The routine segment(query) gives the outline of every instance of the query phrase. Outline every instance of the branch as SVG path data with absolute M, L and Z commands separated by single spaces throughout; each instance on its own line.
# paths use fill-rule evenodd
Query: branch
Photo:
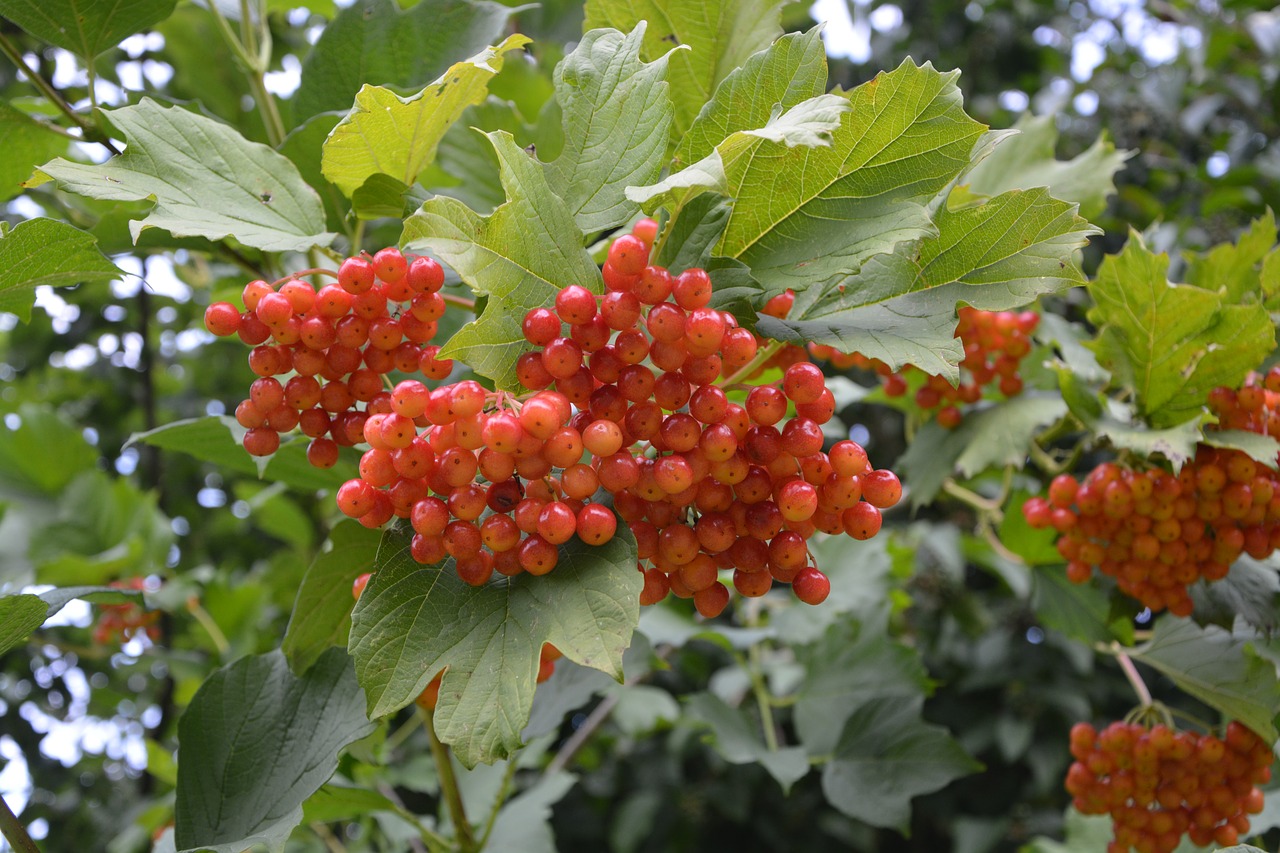
M 543 773 L 544 779 L 565 768 L 600 726 L 605 722 L 620 700 L 619 693 L 613 692 L 606 696 L 566 741 L 558 751 Z
M 458 782 L 453 767 L 449 750 L 439 739 L 434 728 L 432 711 L 423 709 L 422 716 L 429 740 L 432 755 L 439 774 L 442 794 L 454 825 L 458 843 L 462 853 L 471 853 L 478 850 L 472 827 L 467 817 Z
M 26 829 L 4 799 L 0 796 L 0 832 L 17 853 L 40 853 L 39 849 L 28 833 Z
M 98 126 L 75 111 L 60 92 L 28 65 L 16 47 L 7 37 L 0 33 L 0 52 L 4 53 L 42 94 L 80 129 L 84 135 L 83 140 L 102 144 L 118 156 L 121 152 Z

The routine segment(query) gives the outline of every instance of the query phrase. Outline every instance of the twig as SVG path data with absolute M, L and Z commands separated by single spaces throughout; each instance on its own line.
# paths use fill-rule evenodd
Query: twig
M 441 293 L 441 297 L 446 303 L 460 306 L 474 312 L 476 305 L 475 301 L 454 295 Z
M 605 721 L 612 712 L 620 700 L 620 694 L 614 691 L 604 698 L 565 742 L 557 752 L 543 773 L 544 779 L 564 769 L 594 733 Z
M 517 767 L 517 758 L 513 755 L 508 761 L 507 767 L 501 784 L 492 806 L 483 831 L 479 840 L 477 850 L 483 850 L 488 841 L 496 822 L 500 809 L 506 800 L 511 788 Z
M 341 842 L 323 822 L 315 821 L 309 824 L 309 828 L 324 842 L 326 848 L 332 853 L 347 853 L 347 849 Z
M 118 156 L 121 152 L 98 126 L 75 111 L 56 88 L 28 65 L 16 47 L 7 37 L 0 33 L 0 49 L 25 75 L 35 88 L 39 90 L 54 106 L 71 120 L 84 134 L 83 140 L 102 144 Z
M 225 657 L 230 650 L 230 645 L 225 635 L 210 614 L 200 604 L 197 598 L 193 596 L 186 601 L 187 610 L 206 631 L 209 635 L 218 651 L 220 656 Z
M 1000 515 L 1000 504 L 992 499 L 985 498 L 973 491 L 957 484 L 953 479 L 949 478 L 943 482 L 942 489 L 945 493 L 982 512 L 996 516 Z
M 423 844 L 424 839 L 433 851 L 440 851 L 449 850 L 452 846 L 447 839 L 423 825 L 416 814 L 410 812 L 392 786 L 384 782 L 379 782 L 376 789 L 396 807 L 396 813 L 406 820 L 412 823 L 419 832 L 422 838 L 409 838 L 408 842 L 414 853 L 427 853 L 427 849 Z M 416 722 L 411 718 L 410 722 Z
M 1120 666 L 1130 683 L 1144 708 L 1153 705 L 1153 698 L 1130 657 L 1116 647 L 1113 652 Z
M 733 385 L 748 377 L 763 365 L 782 348 L 783 344 L 775 340 L 758 350 L 757 354 L 752 360 L 719 383 L 722 387 Z
M 752 643 L 748 650 L 749 660 L 748 673 L 761 718 L 761 725 L 767 748 L 771 752 L 777 752 L 780 747 L 777 728 L 772 711 L 771 695 L 765 682 L 761 669 L 762 664 L 759 643 Z
M 25 827 L 11 809 L 4 799 L 0 796 L 0 832 L 13 848 L 16 853 L 40 853 L 39 849 L 28 833 Z
M 434 728 L 432 711 L 423 709 L 421 713 L 440 780 L 442 794 L 454 825 L 457 840 L 462 853 L 471 853 L 477 850 L 473 828 L 468 820 L 448 748 L 439 739 Z

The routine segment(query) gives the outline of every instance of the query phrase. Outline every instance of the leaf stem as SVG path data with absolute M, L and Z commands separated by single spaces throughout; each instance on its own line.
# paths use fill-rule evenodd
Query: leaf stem
M 1001 513 L 999 502 L 989 498 L 985 498 L 973 491 L 958 484 L 951 477 L 943 482 L 942 490 L 949 495 L 972 507 L 982 513 L 998 517 Z
M 605 722 L 620 700 L 620 694 L 616 691 L 608 694 L 592 711 L 561 747 L 543 772 L 542 778 L 546 778 L 565 768 L 600 726 Z
M 41 92 L 55 107 L 72 121 L 83 133 L 83 140 L 102 144 L 118 156 L 121 152 L 111 141 L 107 135 L 93 122 L 76 112 L 57 89 L 29 66 L 16 47 L 4 34 L 0 32 L 0 49 L 24 74 L 35 88 Z
M 1113 647 L 1113 652 L 1122 670 L 1129 681 L 1144 708 L 1153 705 L 1153 700 L 1149 690 L 1137 670 L 1131 658 L 1117 647 Z
M 752 360 L 729 376 L 724 378 L 719 384 L 724 387 L 733 385 L 748 377 L 761 367 L 775 354 L 783 347 L 782 342 L 774 340 L 759 350 Z
M 440 780 L 442 794 L 454 825 L 459 848 L 464 853 L 472 853 L 479 850 L 474 835 L 473 828 L 468 820 L 449 750 L 439 739 L 435 730 L 433 721 L 434 713 L 423 708 L 421 714 L 428 737 L 432 754 Z
M 288 281 L 306 276 L 323 275 L 338 278 L 338 273 L 332 270 L 321 268 L 311 268 L 295 272 L 274 281 L 271 285 L 274 288 L 278 288 L 283 284 Z
M 5 800 L 0 795 L 0 832 L 13 848 L 16 853 L 40 853 L 39 849 L 28 833 L 25 827 L 11 809 Z
M 500 810 L 509 795 L 517 768 L 517 762 L 514 755 L 508 761 L 505 773 L 487 819 L 477 847 L 478 851 L 484 849 L 495 825 Z
M 410 823 L 418 830 L 421 838 L 410 838 L 408 843 L 415 853 L 424 853 L 427 848 L 436 853 L 444 853 L 452 850 L 453 846 L 448 840 L 423 824 L 417 815 L 409 811 L 402 800 L 391 785 L 380 781 L 377 785 L 377 790 L 391 802 L 395 808 L 397 814 Z M 410 717 L 409 724 L 416 724 L 416 720 Z M 426 847 L 422 846 L 425 841 Z
M 752 643 L 748 650 L 749 660 L 748 672 L 761 718 L 761 725 L 766 745 L 770 752 L 777 752 L 779 748 L 779 741 L 776 724 L 773 716 L 771 698 L 769 690 L 762 673 L 762 657 L 758 643 Z
M 244 39 L 237 35 L 216 3 L 211 0 L 208 4 L 220 31 L 244 71 L 262 119 L 269 143 L 273 147 L 279 147 L 287 134 L 275 99 L 265 87 L 264 77 L 269 59 L 270 43 L 265 37 L 260 49 L 252 33 L 249 0 L 241 0 L 241 22 Z
M 209 635 L 221 657 L 225 657 L 230 652 L 230 645 L 225 635 L 212 617 L 201 605 L 196 597 L 192 596 L 187 600 L 186 605 L 188 611 L 205 630 Z
M 475 301 L 467 299 L 464 297 L 441 293 L 440 295 L 444 302 L 465 308 L 474 312 L 476 307 Z
M 309 824 L 309 828 L 321 839 L 327 849 L 332 853 L 347 853 L 347 849 L 333 833 L 326 824 L 319 821 L 315 821 Z

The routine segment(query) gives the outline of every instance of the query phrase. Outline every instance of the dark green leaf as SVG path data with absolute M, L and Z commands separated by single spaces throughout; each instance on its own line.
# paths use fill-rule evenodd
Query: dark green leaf
M 564 144 L 558 157 L 547 165 L 548 178 L 566 204 L 584 234 L 613 229 L 630 221 L 638 207 L 623 194 L 626 187 L 648 184 L 657 177 L 665 158 L 672 108 L 666 80 L 669 54 L 646 63 L 639 58 L 646 25 L 642 21 L 627 35 L 611 29 L 593 29 L 586 33 L 575 49 L 555 69 L 556 96 L 562 112 Z
M 77 54 L 81 59 L 89 60 L 131 35 L 146 29 L 163 20 L 173 12 L 177 0 L 0 0 L 0 13 L 36 37 Z
M 591 547 L 575 538 L 561 548 L 558 566 L 545 577 L 522 575 L 474 589 L 458 579 L 450 560 L 443 567 L 418 565 L 408 553 L 408 535 L 392 531 L 385 536 L 374 575 L 354 610 L 350 646 L 373 717 L 385 715 L 411 702 L 437 673 L 446 668 L 434 723 L 441 740 L 452 745 L 459 760 L 469 767 L 510 755 L 520 744 L 520 733 L 528 721 L 542 645 L 551 642 L 570 659 L 621 678 L 621 659 L 638 619 L 638 594 L 643 580 L 635 568 L 635 543 L 623 530 L 606 545 Z
M 1033 495 L 1025 490 L 1015 490 L 1009 495 L 998 531 L 998 538 L 1005 547 L 1030 565 L 1056 565 L 1064 562 L 1056 549 L 1057 532 L 1050 528 L 1037 529 L 1029 526 L 1020 508 Z
M 36 287 L 43 285 L 62 287 L 91 282 L 102 282 L 117 278 L 122 274 L 97 248 L 95 237 L 67 223 L 44 218 L 23 221 L 6 234 L 0 234 L 0 310 L 16 314 L 25 322 L 30 320 Z
M 1202 624 L 1210 622 L 1230 630 L 1238 617 L 1260 631 L 1273 634 L 1280 625 L 1280 578 L 1277 574 L 1277 566 L 1271 561 L 1259 561 L 1243 554 L 1232 566 L 1226 578 L 1218 581 L 1198 583 L 1190 589 L 1194 606 L 1194 618 Z
M 359 0 L 341 11 L 325 29 L 304 60 L 301 83 L 292 100 L 294 115 L 299 121 L 321 112 L 350 109 L 356 93 L 366 84 L 389 86 L 413 92 L 440 75 L 453 63 L 477 53 L 501 37 L 513 10 L 489 0 L 426 0 L 404 10 L 393 0 Z
M 678 217 L 667 222 L 652 262 L 665 267 L 676 274 L 692 267 L 706 267 L 710 261 L 712 248 L 718 240 L 725 227 L 732 206 L 729 198 L 713 193 L 704 193 L 692 199 L 683 206 Z M 720 288 L 715 288 L 712 295 L 718 295 Z
M 145 97 L 137 104 L 108 111 L 106 115 L 128 141 L 126 152 L 101 165 L 78 164 L 59 158 L 42 166 L 32 184 L 55 179 L 63 189 L 93 198 L 125 201 L 154 200 L 156 205 L 145 219 L 129 223 L 135 243 L 144 228 L 160 228 L 176 236 L 200 236 L 215 240 L 232 237 L 247 245 L 269 251 L 300 251 L 330 243 L 335 235 L 325 231 L 324 209 L 316 192 L 304 182 L 292 162 L 266 145 L 248 141 L 232 127 L 177 107 L 166 108 Z
M 323 144 L 345 113 L 327 112 L 313 116 L 290 132 L 280 147 L 280 153 L 288 158 L 298 169 L 302 179 L 319 193 L 325 207 L 327 227 L 335 229 L 340 228 L 349 206 L 346 199 L 339 190 L 325 179 L 322 172 Z
M 805 748 L 797 746 L 770 752 L 758 733 L 758 722 L 748 720 L 742 711 L 729 707 L 723 700 L 711 693 L 703 692 L 687 697 L 684 707 L 691 719 L 711 728 L 711 740 L 718 754 L 731 764 L 759 763 L 775 778 L 785 794 L 789 792 L 793 784 L 809 772 L 809 763 Z
M 23 594 L 0 597 L 0 656 L 23 643 L 29 635 L 43 624 L 47 617 L 49 608 L 48 603 L 36 595 Z
M 89 445 L 80 431 L 51 411 L 33 404 L 24 404 L 18 409 L 19 423 L 15 430 L 7 422 L 0 426 L 0 495 L 13 497 L 58 496 L 79 475 L 94 466 L 98 457 L 97 452 Z
M 1248 642 L 1217 626 L 1198 626 L 1193 622 L 1166 616 L 1157 622 L 1153 639 L 1129 652 L 1133 658 L 1155 668 L 1171 679 L 1178 687 L 1231 719 L 1238 720 L 1272 743 L 1278 735 L 1272 720 L 1280 709 L 1280 695 L 1275 666 L 1257 655 Z
M 380 531 L 367 529 L 351 519 L 335 526 L 330 535 L 331 548 L 318 555 L 313 561 L 302 581 L 281 647 L 295 672 L 305 672 L 327 648 L 336 645 L 345 646 L 351 623 L 350 615 L 353 608 L 352 585 L 361 574 L 372 571 L 381 536 Z
M 1130 622 L 1113 621 L 1110 601 L 1106 592 L 1093 583 L 1077 584 L 1069 580 L 1060 565 L 1033 567 L 1034 585 L 1032 599 L 1033 607 L 1043 624 L 1081 642 L 1090 643 L 1107 643 L 1116 639 L 1132 641 L 1133 630 Z
M 823 768 L 822 787 L 829 802 L 844 814 L 875 826 L 894 828 L 905 834 L 910 823 L 910 798 L 938 790 L 954 780 L 982 769 L 982 765 L 969 756 L 942 727 L 926 723 L 921 719 L 922 697 L 910 698 L 876 698 L 861 705 L 849 719 L 839 737 L 832 760 Z
M 358 819 L 379 812 L 397 812 L 395 804 L 382 794 L 369 789 L 333 784 L 325 784 L 304 801 L 302 821 L 309 824 L 314 822 L 329 823 Z
M 816 756 L 826 755 L 836 750 L 840 734 L 851 714 L 865 703 L 882 698 L 902 705 L 925 694 L 929 681 L 918 652 L 892 641 L 885 635 L 882 625 L 841 620 L 830 627 L 819 642 L 804 650 L 801 659 L 805 666 L 805 677 L 797 691 L 794 717 L 797 734 L 809 753 Z
M 263 459 L 255 459 L 244 450 L 241 443 L 244 429 L 231 416 L 212 416 L 172 422 L 154 430 L 133 435 L 128 443 L 139 442 L 169 450 L 179 451 L 236 472 L 287 484 L 294 488 L 311 491 L 335 488 L 355 475 L 354 469 L 347 463 L 341 461 L 331 469 L 317 469 L 306 461 L 306 439 L 286 441 L 273 456 Z
M 515 363 L 518 356 L 529 348 L 520 326 L 528 309 L 552 304 L 556 293 L 569 284 L 578 284 L 598 293 L 604 289 L 599 271 L 582 245 L 582 235 L 566 206 L 550 188 L 543 166 L 516 146 L 509 133 L 499 131 L 486 135 L 498 156 L 508 200 L 487 217 L 480 216 L 455 199 L 440 196 L 429 200 L 405 223 L 402 245 L 406 250 L 419 251 L 425 248 L 450 265 L 474 291 L 490 297 L 482 314 L 452 337 L 442 354 L 461 360 L 505 389 L 517 386 Z
M 364 714 L 364 698 L 347 655 L 340 649 L 330 649 L 301 677 L 293 675 L 282 652 L 244 658 L 213 673 L 198 690 L 179 722 L 178 781 L 175 814 L 176 845 L 180 851 L 212 850 L 218 853 L 238 853 L 258 843 L 282 850 L 286 838 L 303 817 L 303 804 L 334 772 L 341 749 L 374 729 Z

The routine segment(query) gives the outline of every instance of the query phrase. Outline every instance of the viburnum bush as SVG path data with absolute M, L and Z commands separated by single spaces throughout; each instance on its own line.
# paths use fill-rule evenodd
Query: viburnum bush
M 0 0 L 0 48 L 32 91 L 0 103 L 17 168 L 0 244 L 0 333 L 43 353 L 56 380 L 31 372 L 26 349 L 2 364 L 0 456 L 0 757 L 29 753 L 30 812 L 4 801 L 0 827 L 15 849 L 68 849 L 155 850 L 478 850 L 895 849 L 1180 851 L 1276 835 L 1269 793 L 1280 691 L 1274 635 L 1280 619 L 1280 379 L 1273 318 L 1280 314 L 1277 224 L 1268 211 L 1247 226 L 1122 233 L 1113 180 L 1129 155 L 1102 138 L 1059 160 L 1054 123 L 1028 116 L 1002 131 L 970 116 L 955 72 L 905 58 L 858 84 L 832 88 L 821 27 L 784 29 L 782 4 L 587 1 L 582 18 L 471 0 L 289 4 L 97 4 Z M 73 796 L 53 792 L 60 725 L 81 715 L 117 732 L 98 773 L 76 766 Z M 103 103 L 97 77 L 117 54 L 138 60 L 137 77 L 111 72 L 120 96 Z M 134 326 L 78 342 L 96 321 Z M 102 373 L 138 384 L 103 392 Z

